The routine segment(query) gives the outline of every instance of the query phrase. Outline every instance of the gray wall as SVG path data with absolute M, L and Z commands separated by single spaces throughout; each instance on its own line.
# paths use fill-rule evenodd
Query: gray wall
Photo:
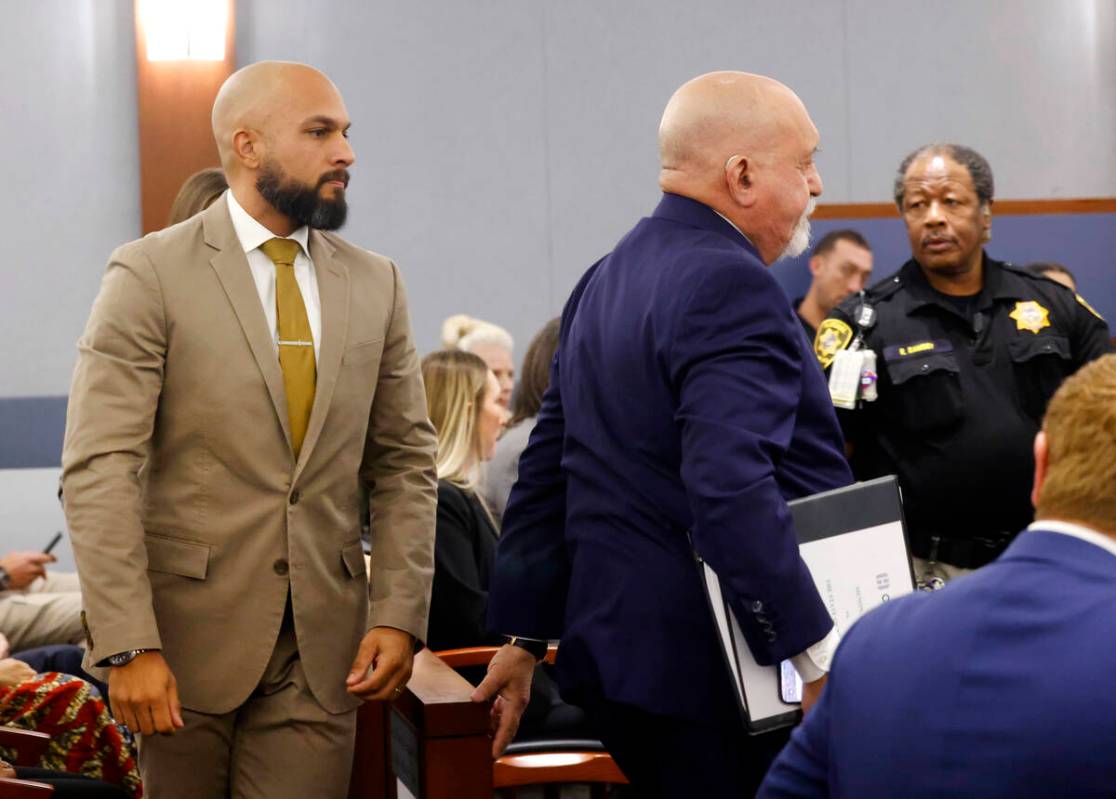
M 300 0 L 239 0 L 238 59 L 284 58 L 312 62 L 334 77 L 349 105 L 358 159 L 350 192 L 353 211 L 348 237 L 397 258 L 409 283 L 418 340 L 423 350 L 436 347 L 440 321 L 452 312 L 467 311 L 506 324 L 522 344 L 547 317 L 558 312 L 573 282 L 657 201 L 655 131 L 663 105 L 676 85 L 705 70 L 733 68 L 764 72 L 785 81 L 801 94 L 822 134 L 821 168 L 828 202 L 886 201 L 894 168 L 905 152 L 931 139 L 958 139 L 985 151 L 996 171 L 1000 197 L 1116 196 L 1116 3 L 1087 0 L 856 0 L 782 3 L 707 0 L 697 3 L 578 0 L 481 0 L 410 3 L 345 0 L 310 5 Z
M 129 0 L 21 0 L 3 3 L 0 32 L 0 218 L 3 222 L 4 242 L 0 272 L 0 397 L 66 393 L 76 352 L 75 347 L 112 248 L 140 234 L 139 174 L 132 4 Z
M 424 0 L 418 3 L 357 0 L 238 0 L 238 59 L 283 58 L 313 62 L 334 77 L 349 103 L 358 158 L 351 191 L 350 239 L 396 258 L 408 280 L 420 348 L 435 348 L 441 319 L 464 310 L 506 324 L 524 347 L 532 332 L 560 306 L 577 276 L 657 201 L 654 135 L 662 105 L 679 82 L 711 68 L 737 68 L 771 73 L 800 91 L 823 135 L 822 169 L 828 202 L 886 200 L 893 166 L 908 149 L 929 139 L 959 139 L 987 152 L 1004 197 L 1116 196 L 1116 4 L 1105 0 L 923 0 L 816 2 L 625 0 Z M 0 47 L 0 177 L 0 216 L 7 224 L 0 311 L 0 398 L 66 393 L 75 346 L 110 250 L 140 231 L 131 0 L 21 0 L 4 3 Z

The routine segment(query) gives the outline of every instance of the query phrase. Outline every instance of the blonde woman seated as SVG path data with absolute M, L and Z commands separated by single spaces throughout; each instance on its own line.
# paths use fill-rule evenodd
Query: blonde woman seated
M 434 650 L 503 642 L 485 629 L 488 589 L 497 543 L 497 532 L 489 512 L 476 489 L 481 463 L 490 459 L 510 414 L 498 401 L 500 389 L 495 377 L 478 355 L 457 350 L 444 350 L 430 354 L 421 362 L 429 415 L 438 435 L 438 499 L 434 578 L 427 645 Z
M 449 317 L 442 325 L 442 344 L 448 349 L 470 352 L 479 356 L 496 377 L 500 388 L 499 403 L 509 409 L 515 385 L 514 342 L 508 331 L 497 325 L 462 314 Z
M 427 355 L 422 364 L 429 415 L 438 433 L 438 502 L 433 585 L 427 646 L 433 650 L 503 644 L 503 637 L 488 630 L 485 625 L 489 587 L 498 539 L 490 513 L 475 488 L 480 464 L 490 458 L 510 414 L 497 401 L 499 389 L 494 375 L 477 355 L 448 349 Z M 583 715 L 577 708 L 562 703 L 552 677 L 540 666 L 535 673 L 529 705 L 521 721 L 519 738 L 585 735 Z M 485 667 L 463 668 L 459 671 L 475 685 L 484 677 Z

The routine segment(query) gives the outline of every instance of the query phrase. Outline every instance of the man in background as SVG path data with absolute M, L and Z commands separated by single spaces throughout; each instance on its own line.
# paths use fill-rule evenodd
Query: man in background
M 263 62 L 240 69 L 223 84 L 213 107 L 214 135 L 230 190 L 205 210 L 180 224 L 114 251 L 82 339 L 70 397 L 63 457 L 65 507 L 83 590 L 89 661 L 108 667 L 113 714 L 140 736 L 140 767 L 149 799 L 215 797 L 341 797 L 348 790 L 359 701 L 397 697 L 410 674 L 414 645 L 427 634 L 435 511 L 434 434 L 429 421 L 403 286 L 396 264 L 334 235 L 346 217 L 345 192 L 354 155 L 348 140 L 349 117 L 341 95 L 325 75 L 303 64 Z M 366 569 L 360 537 L 361 497 L 369 491 L 372 526 L 371 572 Z
M 786 501 L 852 482 L 822 374 L 769 265 L 808 247 L 809 214 L 823 187 L 813 159 L 820 137 L 801 101 L 789 88 L 765 76 L 715 71 L 679 87 L 664 111 L 659 133 L 662 199 L 576 286 L 563 313 L 550 382 L 507 507 L 490 593 L 489 628 L 516 637 L 496 655 L 474 699 L 497 696 L 497 753 L 509 741 L 527 697 L 532 667 L 550 639 L 561 639 L 557 667 L 563 698 L 584 708 L 609 751 L 641 797 L 751 796 L 785 735 L 749 736 L 743 727 L 693 551 L 715 569 L 753 655 L 763 665 L 791 658 L 805 681 L 807 708 L 819 691 L 836 638 L 831 618 L 801 557 Z
M 1046 261 L 1028 263 L 1023 269 L 1034 275 L 1047 278 L 1068 288 L 1072 291 L 1077 292 L 1077 286 L 1075 277 L 1069 268 L 1058 262 Z
M 863 617 L 844 637 L 818 706 L 808 715 L 774 765 L 759 794 L 764 799 L 799 797 L 914 799 L 946 796 L 1110 798 L 1116 781 L 1116 760 L 1104 742 L 1116 740 L 1116 697 L 1106 688 L 1116 670 L 1116 443 L 1116 355 L 1106 355 L 1068 378 L 1050 401 L 1042 429 L 1033 442 L 1035 469 L 1031 494 L 1037 518 L 995 563 L 933 595 L 918 593 L 884 605 Z M 968 508 L 953 505 L 958 517 Z
M 812 280 L 805 297 L 796 300 L 794 304 L 799 319 L 807 335 L 809 341 L 813 342 L 819 325 L 838 304 L 864 288 L 872 272 L 873 254 L 868 242 L 859 232 L 851 229 L 839 229 L 828 233 L 819 240 L 808 262 Z

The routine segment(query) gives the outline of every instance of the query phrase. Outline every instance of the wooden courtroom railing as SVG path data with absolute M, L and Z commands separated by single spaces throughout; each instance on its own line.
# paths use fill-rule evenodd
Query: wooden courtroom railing
M 365 703 L 358 712 L 357 738 L 349 799 L 397 799 L 395 777 L 418 799 L 491 799 L 493 792 L 493 765 L 488 727 L 489 705 L 471 702 L 473 686 L 430 651 L 425 649 L 416 654 L 414 672 L 402 696 L 393 703 Z

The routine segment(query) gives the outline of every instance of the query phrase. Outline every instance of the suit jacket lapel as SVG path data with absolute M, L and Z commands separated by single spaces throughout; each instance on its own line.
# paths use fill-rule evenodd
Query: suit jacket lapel
M 283 379 L 274 343 L 246 257 L 236 236 L 225 201 L 215 203 L 203 213 L 203 227 L 206 244 L 218 250 L 210 262 L 219 279 L 244 333 L 272 400 L 274 408 L 289 448 L 291 440 Z
M 321 306 L 321 338 L 314 403 L 295 473 L 296 480 L 318 441 L 326 419 L 339 374 L 348 329 L 349 297 L 349 276 L 346 267 L 334 258 L 335 248 L 320 232 L 312 230 L 309 239 L 311 259 L 315 269 Z

